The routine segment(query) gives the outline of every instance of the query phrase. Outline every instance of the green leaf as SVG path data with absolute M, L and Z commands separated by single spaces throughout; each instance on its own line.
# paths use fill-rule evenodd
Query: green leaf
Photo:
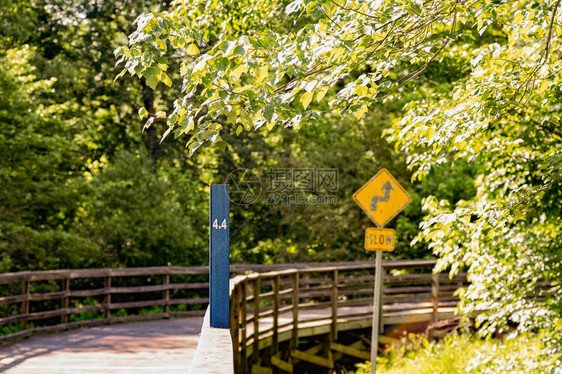
M 173 129 L 173 127 L 169 127 L 163 135 L 160 141 L 161 144 L 164 140 L 169 134 Z
M 205 54 L 198 58 L 198 60 L 197 64 L 193 67 L 192 72 L 195 73 L 201 70 L 207 65 L 207 61 L 211 59 L 212 57 L 211 55 Z
M 174 48 L 183 48 L 185 46 L 185 42 L 187 42 L 182 38 L 176 38 L 172 43 Z
M 257 70 L 257 74 L 256 79 L 258 83 L 261 83 L 264 79 L 268 77 L 268 68 L 267 66 L 263 66 L 258 69 Z
M 316 91 L 316 98 L 317 102 L 320 102 L 326 94 L 330 87 L 326 85 L 319 87 Z
M 141 107 L 140 109 L 139 107 L 138 113 L 141 119 L 148 117 L 148 112 L 145 107 Z
M 172 85 L 172 81 L 169 76 L 165 73 L 162 73 L 162 82 L 169 87 L 173 86 Z
M 429 127 L 426 131 L 426 139 L 429 141 L 434 137 L 435 133 L 435 128 L 433 127 Z
M 246 54 L 246 47 L 242 45 L 240 45 L 236 47 L 233 52 L 234 55 L 245 56 Z
M 189 45 L 186 51 L 187 54 L 193 56 L 201 54 L 199 48 L 193 43 Z
M 165 51 L 167 50 L 167 46 L 165 42 L 161 39 L 157 39 L 156 41 L 157 47 L 159 50 Z
M 244 129 L 243 126 L 239 125 L 238 125 L 236 129 L 236 134 L 238 137 L 243 130 Z
M 146 79 L 146 83 L 150 88 L 155 89 L 159 81 L 159 79 L 155 76 L 157 75 L 153 75 Z
M 301 96 L 300 101 L 303 106 L 304 110 L 306 110 L 312 99 L 314 94 L 312 93 L 314 92 L 306 92 Z
M 237 80 L 240 78 L 241 74 L 246 72 L 248 71 L 248 67 L 245 65 L 239 65 L 233 70 L 232 70 L 231 74 L 230 74 L 233 80 Z
M 194 129 L 195 125 L 194 120 L 192 116 L 182 116 L 179 125 L 183 127 L 186 132 L 188 132 Z
M 300 9 L 302 5 L 302 0 L 295 0 L 286 7 L 285 12 L 286 15 L 290 15 L 300 10 Z
M 364 112 L 365 114 L 368 110 L 368 108 L 366 104 L 365 104 L 360 107 L 360 108 L 356 113 L 355 111 L 355 116 L 358 120 L 359 119 L 363 116 Z
M 274 109 L 273 105 L 270 104 L 264 108 L 263 113 L 264 118 L 269 122 L 272 122 L 273 119 Z
M 354 91 L 355 94 L 359 96 L 366 96 L 368 93 L 368 89 L 367 87 L 358 85 L 359 86 L 355 86 Z
M 214 143 L 217 148 L 224 151 L 228 145 L 229 144 L 225 141 L 221 139 L 219 140 L 218 140 Z
M 188 65 L 183 62 L 182 63 L 180 69 L 180 74 L 181 76 L 185 76 L 187 74 L 188 70 Z
M 148 118 L 143 127 L 142 131 L 144 131 L 150 127 L 154 121 L 154 117 L 149 117 L 151 118 Z
M 444 231 L 438 228 L 431 231 L 427 234 L 424 237 L 425 241 L 429 241 L 435 238 L 438 234 L 442 234 L 443 232 Z
M 116 77 L 115 77 L 113 81 L 114 83 L 120 78 L 127 72 L 128 68 L 123 69 Z

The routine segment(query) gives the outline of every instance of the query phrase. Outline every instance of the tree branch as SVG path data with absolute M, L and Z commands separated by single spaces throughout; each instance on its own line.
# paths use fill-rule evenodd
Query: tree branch
M 561 0 L 557 0 L 557 1 L 554 6 L 552 13 L 552 15 L 549 28 L 549 32 L 547 38 L 545 49 L 545 53 L 544 60 L 546 61 L 548 58 L 550 50 L 550 44 L 552 36 L 554 23 L 557 14 L 558 8 L 561 2 Z
M 441 52 L 449 43 L 452 39 L 448 38 L 448 39 L 438 51 L 427 61 L 423 67 L 416 72 L 411 75 L 407 77 L 397 86 L 385 95 L 373 98 L 376 100 L 382 100 L 388 97 L 393 93 L 405 85 L 406 83 L 415 78 L 424 71 L 426 70 L 429 65 Z

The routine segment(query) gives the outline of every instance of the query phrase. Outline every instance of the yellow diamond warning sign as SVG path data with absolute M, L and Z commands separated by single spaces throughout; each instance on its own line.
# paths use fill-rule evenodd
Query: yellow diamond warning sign
M 369 217 L 377 226 L 382 227 L 385 225 L 401 211 L 411 202 L 411 197 L 389 172 L 387 169 L 381 169 L 375 176 L 361 187 L 352 197 L 360 207 L 366 212 Z
M 375 228 L 371 227 L 366 229 L 365 234 L 365 249 L 369 251 L 393 251 L 395 247 L 395 230 L 391 229 L 387 229 Z

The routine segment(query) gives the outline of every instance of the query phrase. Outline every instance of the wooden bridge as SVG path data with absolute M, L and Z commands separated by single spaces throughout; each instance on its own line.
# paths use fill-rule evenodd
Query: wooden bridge
M 231 329 L 236 373 L 300 372 L 312 365 L 332 370 L 339 360 L 369 360 L 368 336 L 371 323 L 374 264 L 369 262 L 271 265 L 231 265 Z M 0 274 L 0 342 L 7 343 L 30 336 L 51 332 L 125 322 L 180 317 L 195 317 L 199 324 L 208 304 L 208 267 L 151 267 L 147 268 L 59 270 Z M 430 273 L 435 261 L 388 261 L 383 263 L 384 296 L 382 343 L 391 341 L 392 327 L 406 329 L 411 326 L 453 317 L 457 299 L 452 293 L 467 282 L 464 274 L 452 277 Z M 14 344 L 25 345 L 29 340 Z

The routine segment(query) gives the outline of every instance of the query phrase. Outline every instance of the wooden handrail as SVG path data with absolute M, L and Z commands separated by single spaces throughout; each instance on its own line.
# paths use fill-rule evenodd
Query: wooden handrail
M 53 280 L 84 278 L 92 278 L 110 276 L 114 277 L 174 274 L 194 275 L 199 274 L 208 274 L 208 267 L 192 266 L 180 267 L 182 266 L 159 266 L 155 267 L 123 268 L 81 269 L 48 270 L 34 271 L 26 271 L 11 273 L 0 273 L 0 284 L 14 283 L 24 281 Z M 316 268 L 321 270 L 329 267 L 336 268 L 340 270 L 361 268 L 368 269 L 374 268 L 374 263 L 367 261 L 361 262 L 306 263 L 293 263 L 262 265 L 231 265 L 231 273 L 238 274 L 246 272 L 260 272 L 258 273 L 280 271 L 284 269 L 299 269 L 312 270 Z M 435 260 L 390 260 L 383 263 L 383 268 L 388 270 L 397 269 L 424 268 L 433 267 Z

